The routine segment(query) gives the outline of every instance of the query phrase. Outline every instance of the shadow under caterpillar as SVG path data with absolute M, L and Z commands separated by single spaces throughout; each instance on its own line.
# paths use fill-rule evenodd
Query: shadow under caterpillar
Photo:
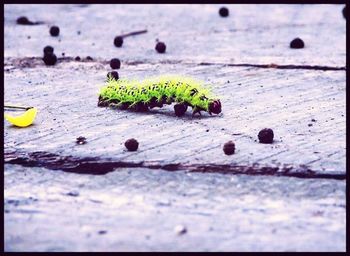
M 107 84 L 101 90 L 99 95 L 98 104 L 99 107 L 113 106 L 122 110 L 131 109 L 143 112 L 156 107 L 162 108 L 164 104 L 170 104 L 175 103 L 174 108 L 176 116 L 183 116 L 189 106 L 193 108 L 192 116 L 203 111 L 207 112 L 211 115 L 221 113 L 221 104 L 220 100 L 212 96 L 209 90 L 203 87 L 203 83 L 187 77 L 171 76 L 162 76 L 150 79 L 139 81 L 121 79 L 115 80 L 112 76 L 108 77 Z

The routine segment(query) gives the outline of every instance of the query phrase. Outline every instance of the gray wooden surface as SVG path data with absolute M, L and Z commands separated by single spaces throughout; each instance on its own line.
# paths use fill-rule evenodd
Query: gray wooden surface
M 5 103 L 37 106 L 39 110 L 35 124 L 23 130 L 4 123 L 5 171 L 5 245 L 6 250 L 138 250 L 189 250 L 222 251 L 237 250 L 252 251 L 287 250 L 345 250 L 345 66 L 345 21 L 341 12 L 344 5 L 229 5 L 230 16 L 222 19 L 218 14 L 219 5 L 122 5 L 27 5 L 5 5 Z M 175 116 L 172 106 L 145 113 L 138 113 L 97 107 L 98 93 L 110 69 L 109 60 L 114 57 L 121 58 L 120 78 L 143 78 L 169 73 L 195 77 L 212 85 L 212 91 L 220 97 L 223 107 L 222 115 L 193 117 L 189 113 L 180 119 Z M 133 196 L 144 195 L 156 209 L 163 209 L 154 198 L 152 187 L 159 189 L 159 199 L 167 201 L 169 197 L 180 202 L 175 206 L 170 204 L 160 218 L 164 220 L 155 224 L 153 208 L 144 217 L 141 213 L 145 208 L 142 202 L 131 203 L 125 214 L 117 213 L 117 218 L 123 220 L 123 226 L 118 229 L 110 212 L 119 211 L 120 205 L 108 205 L 110 199 L 108 177 L 116 187 L 123 186 L 127 192 L 121 196 L 127 205 Z M 283 216 L 277 225 L 281 233 L 272 232 L 257 244 L 257 236 L 270 225 L 261 219 L 271 215 L 266 204 L 261 205 L 261 212 L 246 216 L 246 208 L 241 205 L 233 209 L 224 202 L 253 194 L 256 198 L 246 203 L 246 207 L 255 207 L 266 198 L 275 203 Z M 57 201 L 52 209 L 45 189 L 67 190 L 69 186 L 74 187 L 83 194 L 89 194 L 100 188 L 100 196 L 106 196 L 102 209 L 80 194 L 76 197 L 78 201 L 66 201 L 66 196 L 55 192 Z M 172 242 L 173 231 L 168 231 L 184 218 L 190 223 L 203 223 L 183 236 L 189 236 L 186 243 Z M 111 233 L 101 236 L 93 249 L 88 244 L 96 235 L 88 236 L 80 224 L 80 220 L 91 220 L 90 228 L 97 230 L 99 225 L 113 227 Z M 33 231 L 41 234 L 68 224 L 73 224 L 71 232 L 78 232 L 81 236 L 67 238 L 53 231 L 42 240 L 33 237 Z M 46 67 L 41 60 L 42 50 L 45 45 L 52 45 L 59 60 L 54 67 Z M 149 33 L 125 39 L 122 48 L 112 46 L 115 35 L 147 28 Z M 257 137 L 259 130 L 266 127 L 273 128 L 276 138 L 273 144 L 258 144 Z M 65 216 L 57 217 L 57 224 L 47 225 L 55 214 L 73 206 L 81 209 L 79 217 Z M 20 26 L 15 24 L 16 17 L 26 15 L 32 20 L 45 21 L 43 26 Z M 127 152 L 123 145 L 125 140 L 134 137 L 141 143 L 137 152 Z M 236 145 L 236 154 L 229 156 L 223 154 L 222 145 L 232 139 Z M 289 48 L 289 41 L 300 36 L 305 42 L 306 48 L 297 50 Z M 156 39 L 164 41 L 167 46 L 166 54 L 158 54 L 154 49 Z M 180 186 L 176 192 L 160 181 L 162 177 L 167 180 L 177 179 Z M 238 184 L 248 182 L 245 192 L 230 190 L 231 178 Z M 322 212 L 322 224 L 313 222 L 308 214 L 309 210 Z M 57 38 L 49 37 L 49 25 L 60 25 L 61 35 Z M 194 195 L 179 199 L 180 195 L 198 184 L 199 190 Z M 296 213 L 303 221 L 298 230 L 295 226 L 297 222 L 291 212 L 292 207 L 298 208 Z M 322 202 L 326 191 L 333 188 L 328 196 L 333 201 L 325 206 Z M 74 140 L 81 135 L 87 138 L 87 144 L 77 145 Z M 204 200 L 199 210 L 191 214 L 197 200 Z M 74 61 L 77 55 L 83 58 L 91 55 L 92 61 Z M 164 218 L 175 209 L 179 209 L 168 223 Z M 309 200 L 313 183 L 316 187 L 315 200 Z M 74 174 L 66 172 L 106 174 L 102 176 Z M 91 188 L 81 188 L 76 184 L 93 183 Z M 132 175 L 133 182 L 124 185 L 123 180 Z M 255 195 L 256 186 L 268 193 Z M 36 190 L 35 185 L 40 180 L 43 191 Z M 212 196 L 200 197 L 209 188 Z M 57 239 L 63 242 L 57 248 L 52 245 Z M 17 233 L 24 224 L 27 228 L 23 234 Z M 202 230 L 213 226 L 213 230 L 207 234 Z M 207 207 L 212 214 L 201 216 Z M 274 241 L 283 234 L 284 242 Z M 195 180 L 187 180 L 188 174 L 194 175 Z M 124 217 L 135 213 L 135 220 Z M 11 163 L 37 167 L 20 167 Z M 297 194 L 289 190 L 302 188 Z M 323 224 L 331 229 L 323 232 Z M 290 206 L 286 201 L 293 194 Z M 134 240 L 136 229 L 141 233 Z M 239 176 L 224 175 L 220 173 L 235 174 Z M 244 218 L 238 225 L 235 220 Z M 95 217 L 102 214 L 104 220 Z M 303 208 L 307 203 L 311 208 Z M 22 179 L 24 173 L 28 178 Z
M 14 166 L 5 165 L 5 250 L 10 251 L 345 251 L 345 181 L 308 179 L 286 177 L 272 178 L 265 176 L 236 175 L 232 176 L 212 173 L 165 172 L 140 168 L 113 172 L 98 176 L 52 171 L 43 168 Z M 179 224 L 187 228 L 187 233 L 179 235 L 174 231 Z

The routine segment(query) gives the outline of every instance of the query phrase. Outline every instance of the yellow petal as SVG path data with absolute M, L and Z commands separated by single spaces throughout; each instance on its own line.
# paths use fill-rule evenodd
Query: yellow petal
M 28 110 L 23 114 L 18 116 L 13 116 L 6 114 L 4 114 L 6 120 L 12 124 L 19 127 L 26 127 L 32 124 L 36 116 L 37 112 L 37 108 L 32 108 Z

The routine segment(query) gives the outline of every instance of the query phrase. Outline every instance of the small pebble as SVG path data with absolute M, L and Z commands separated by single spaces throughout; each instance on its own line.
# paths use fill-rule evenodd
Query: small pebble
M 258 138 L 260 143 L 269 144 L 273 142 L 274 134 L 272 129 L 268 128 L 265 128 L 261 130 L 258 134 Z
M 27 39 L 31 39 L 31 36 L 27 36 Z
M 159 53 L 164 53 L 166 50 L 166 45 L 162 42 L 158 42 L 155 47 L 155 50 Z
M 71 191 L 66 194 L 69 196 L 75 197 L 79 196 L 79 192 L 77 191 Z
M 52 54 L 45 54 L 43 58 L 44 63 L 48 66 L 51 66 L 56 64 L 57 60 L 57 56 L 55 54 L 51 53 Z
M 48 54 L 53 54 L 54 50 L 55 49 L 51 46 L 47 46 L 45 47 L 44 47 L 43 51 L 45 55 Z
M 86 138 L 82 136 L 78 136 L 80 137 L 76 138 L 76 143 L 80 145 L 85 144 L 86 144 Z
M 187 228 L 185 226 L 181 225 L 177 225 L 174 229 L 175 233 L 178 235 L 182 235 L 186 233 L 187 233 Z
M 121 64 L 120 60 L 118 58 L 114 58 L 110 60 L 110 67 L 113 69 L 119 69 Z
M 303 40 L 299 38 L 297 38 L 293 39 L 290 43 L 290 48 L 297 49 L 304 48 L 304 44 Z
M 62 52 L 62 56 L 65 56 L 65 54 L 66 53 Z
M 115 79 L 116 80 L 120 79 L 119 78 L 119 75 L 117 71 L 110 71 L 112 72 L 108 72 L 107 77 L 107 78 L 111 77 Z
M 81 31 L 77 31 L 77 34 L 80 35 L 81 33 Z
M 120 36 L 116 36 L 114 40 L 114 45 L 117 47 L 121 47 L 123 43 L 123 38 Z
M 101 230 L 97 233 L 100 234 L 106 234 L 108 232 L 105 230 Z
M 78 56 L 76 56 L 75 59 L 75 61 L 80 61 L 82 59 Z
M 50 35 L 55 37 L 59 35 L 60 30 L 58 26 L 52 26 L 50 29 Z
M 229 11 L 226 7 L 222 7 L 219 9 L 219 13 L 221 17 L 225 17 L 229 16 Z
M 132 139 L 128 139 L 125 143 L 126 144 L 124 144 L 126 148 L 130 151 L 136 151 L 138 149 L 138 145 L 139 145 L 138 141 L 133 138 Z
M 231 155 L 235 153 L 235 145 L 233 141 L 229 141 L 225 143 L 223 147 L 223 150 L 226 155 Z

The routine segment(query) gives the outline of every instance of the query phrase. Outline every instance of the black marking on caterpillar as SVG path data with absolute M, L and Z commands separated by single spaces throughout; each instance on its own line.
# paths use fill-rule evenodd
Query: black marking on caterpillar
M 174 107 L 176 116 L 182 116 L 186 111 L 189 106 L 193 108 L 192 116 L 199 112 L 200 116 L 202 111 L 208 112 L 210 115 L 221 113 L 221 104 L 220 100 L 214 97 L 210 96 L 210 91 L 206 89 L 202 86 L 202 83 L 185 77 L 171 77 L 159 77 L 139 82 L 124 80 L 116 80 L 110 76 L 107 82 L 107 85 L 102 88 L 99 95 L 98 106 L 104 107 L 113 105 L 123 110 L 128 109 L 133 109 L 137 111 L 147 111 L 155 107 L 161 108 L 165 104 L 169 104 L 176 103 Z

